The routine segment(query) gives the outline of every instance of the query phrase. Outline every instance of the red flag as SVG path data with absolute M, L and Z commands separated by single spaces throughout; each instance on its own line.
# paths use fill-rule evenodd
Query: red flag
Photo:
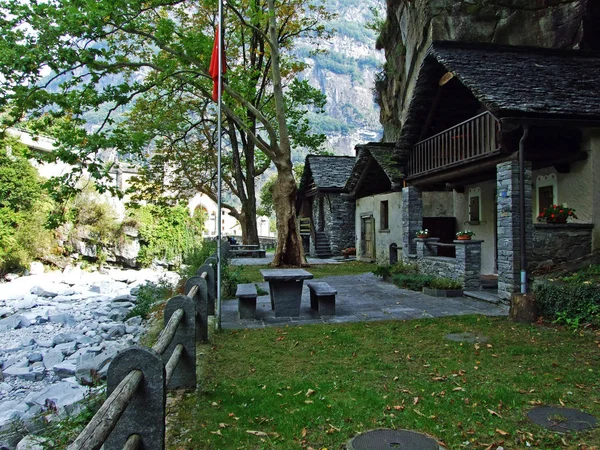
M 220 44 L 222 41 L 220 38 L 219 27 L 217 27 L 210 63 L 209 72 L 213 80 L 213 95 L 212 97 L 215 102 L 218 100 L 218 87 L 219 65 L 219 52 Z M 225 52 L 224 47 L 221 51 L 222 67 L 221 72 L 223 75 L 226 71 L 225 62 Z

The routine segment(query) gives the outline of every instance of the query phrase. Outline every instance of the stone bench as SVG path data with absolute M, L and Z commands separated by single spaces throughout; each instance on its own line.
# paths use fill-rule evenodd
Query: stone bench
M 306 283 L 310 290 L 310 295 L 311 309 L 318 311 L 320 316 L 327 315 L 335 315 L 335 297 L 337 293 L 337 290 L 331 287 L 328 283 L 320 281 L 309 281 Z
M 238 313 L 240 319 L 254 319 L 256 310 L 257 290 L 255 284 L 251 283 L 247 284 L 237 284 L 236 296 L 238 299 Z
M 266 256 L 266 251 L 263 249 L 240 249 L 236 250 L 231 250 L 232 255 L 235 256 L 245 256 L 255 258 L 265 258 Z

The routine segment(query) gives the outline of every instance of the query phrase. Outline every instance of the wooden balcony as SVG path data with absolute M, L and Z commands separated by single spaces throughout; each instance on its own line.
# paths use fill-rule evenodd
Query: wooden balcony
M 489 112 L 485 112 L 415 144 L 409 160 L 408 178 L 417 177 L 441 170 L 457 166 L 498 153 L 500 149 L 496 136 L 500 126 L 498 119 Z

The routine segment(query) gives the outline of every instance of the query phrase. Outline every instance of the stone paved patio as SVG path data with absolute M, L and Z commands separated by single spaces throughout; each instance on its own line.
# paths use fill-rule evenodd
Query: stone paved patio
M 221 326 L 225 329 L 258 328 L 273 326 L 387 320 L 401 320 L 475 314 L 494 316 L 504 316 L 508 314 L 508 306 L 494 304 L 466 297 L 446 298 L 431 297 L 417 292 L 402 289 L 371 274 L 322 277 L 318 281 L 326 281 L 338 291 L 336 299 L 336 316 L 319 317 L 317 312 L 310 309 L 309 289 L 304 285 L 299 317 L 276 317 L 271 308 L 269 295 L 258 296 L 257 300 L 256 319 L 238 319 L 237 308 L 237 299 L 223 301 Z M 268 293 L 268 283 L 258 283 L 259 287 Z

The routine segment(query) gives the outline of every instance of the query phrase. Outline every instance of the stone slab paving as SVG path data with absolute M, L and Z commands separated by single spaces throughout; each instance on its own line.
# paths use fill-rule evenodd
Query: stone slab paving
M 275 326 L 313 324 L 389 320 L 403 320 L 461 315 L 478 314 L 493 316 L 507 316 L 509 306 L 493 304 L 466 297 L 446 298 L 430 297 L 421 293 L 402 289 L 375 276 L 371 273 L 358 275 L 336 276 L 320 278 L 338 291 L 336 298 L 336 316 L 319 317 L 318 313 L 310 308 L 310 295 L 308 287 L 303 287 L 299 317 L 275 317 L 268 295 L 257 297 L 256 319 L 239 319 L 237 312 L 237 299 L 224 300 L 222 304 L 222 325 L 224 329 L 256 328 Z M 268 283 L 257 283 L 263 290 L 268 291 Z

